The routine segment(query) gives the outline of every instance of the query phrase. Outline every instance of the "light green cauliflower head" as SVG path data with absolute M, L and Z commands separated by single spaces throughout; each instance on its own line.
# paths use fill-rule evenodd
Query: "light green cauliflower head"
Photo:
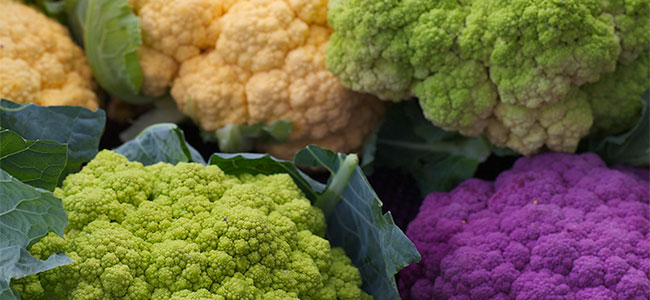
M 336 32 L 331 36 L 327 56 L 327 66 L 348 88 L 373 94 L 385 100 L 399 101 L 417 96 L 426 117 L 437 126 L 472 136 L 484 134 L 495 144 L 509 147 L 524 154 L 530 154 L 545 146 L 554 151 L 574 151 L 580 138 L 589 133 L 593 123 L 603 121 L 602 127 L 613 125 L 623 129 L 630 128 L 626 122 L 617 123 L 611 119 L 632 119 L 639 114 L 641 92 L 626 92 L 629 96 L 611 100 L 581 89 L 586 84 L 597 82 L 604 76 L 616 77 L 613 72 L 620 67 L 636 63 L 640 54 L 650 50 L 648 0 L 439 0 L 429 1 L 407 0 L 331 0 L 328 20 Z M 603 101 L 624 102 L 625 109 L 619 109 L 604 117 Z M 644 78 L 634 78 L 633 82 L 647 84 L 647 68 Z
M 13 285 L 27 299 L 66 299 L 85 300 L 120 299 L 189 300 L 270 299 L 372 299 L 360 289 L 362 281 L 359 273 L 341 248 L 332 248 L 324 236 L 326 225 L 323 212 L 312 206 L 288 174 L 229 176 L 216 167 L 191 163 L 180 163 L 175 166 L 163 163 L 146 167 L 136 162 L 130 162 L 122 155 L 104 149 L 81 172 L 68 176 L 55 194 L 62 199 L 70 220 L 63 239 L 52 233 L 29 250 L 37 257 L 47 257 L 52 253 L 63 251 L 73 259 L 74 263 L 16 281 Z

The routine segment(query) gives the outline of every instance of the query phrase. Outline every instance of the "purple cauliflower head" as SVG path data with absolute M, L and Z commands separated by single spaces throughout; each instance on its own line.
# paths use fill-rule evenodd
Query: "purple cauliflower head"
M 650 187 L 648 171 L 621 167 L 609 168 L 594 154 L 577 155 L 556 153 L 549 153 L 519 159 L 511 170 L 504 172 L 493 183 L 470 178 L 450 193 L 432 193 L 426 197 L 417 216 L 408 226 L 407 233 L 422 255 L 421 262 L 408 267 L 400 273 L 399 289 L 404 299 L 499 300 L 518 300 L 554 299 L 571 300 L 650 300 L 650 240 L 649 201 Z

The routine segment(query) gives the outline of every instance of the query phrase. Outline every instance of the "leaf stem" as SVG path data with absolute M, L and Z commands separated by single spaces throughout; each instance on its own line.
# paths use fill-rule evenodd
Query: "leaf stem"
M 342 195 L 358 165 L 359 159 L 356 154 L 348 154 L 343 161 L 341 153 L 339 154 L 339 158 L 340 164 L 337 172 L 333 172 L 331 179 L 327 187 L 315 202 L 314 205 L 320 208 L 323 212 L 326 218 L 333 213 L 336 206 L 342 198 Z

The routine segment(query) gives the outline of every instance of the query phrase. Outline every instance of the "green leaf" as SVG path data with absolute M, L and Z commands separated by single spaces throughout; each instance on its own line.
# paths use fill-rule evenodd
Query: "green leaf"
M 67 146 L 62 144 L 48 141 L 33 140 L 26 140 L 16 133 L 7 129 L 0 129 L 0 168 L 19 180 L 30 185 L 48 190 L 53 191 L 56 186 L 61 175 L 65 168 L 67 160 Z
M 158 162 L 165 162 L 173 164 L 180 162 L 194 162 L 206 164 L 199 152 L 190 145 L 186 143 L 183 131 L 175 124 L 170 123 L 162 123 L 147 127 L 134 139 L 118 147 L 114 151 L 123 155 L 131 161 L 137 161 L 149 166 Z
M 13 290 L 9 286 L 11 279 L 19 279 L 34 274 L 42 272 L 61 266 L 69 264 L 73 262 L 69 257 L 62 253 L 58 253 L 52 254 L 49 258 L 44 261 L 33 257 L 26 249 L 15 246 L 0 248 L 0 275 L 0 290 L 0 299 L 5 300 L 21 299 L 17 292 Z
M 255 142 L 270 143 L 282 143 L 287 140 L 291 132 L 291 127 L 292 121 L 286 120 L 279 120 L 269 124 L 259 123 L 252 125 L 241 125 L 229 124 L 213 132 L 201 132 L 205 141 L 218 141 L 220 151 L 230 153 L 249 151 L 253 149 Z
M 286 120 L 279 120 L 269 124 L 261 123 L 262 122 L 252 125 L 246 126 L 242 126 L 242 131 L 245 136 L 259 139 L 263 142 L 269 143 L 274 142 L 280 143 L 284 142 L 289 138 L 291 131 L 291 126 L 294 121 Z
M 12 130 L 26 140 L 32 140 L 49 141 L 67 145 L 67 164 L 59 179 L 60 183 L 67 174 L 78 171 L 82 163 L 89 161 L 95 156 L 98 150 L 99 143 L 106 119 L 104 111 L 100 109 L 94 112 L 80 106 L 51 106 L 45 107 L 32 104 L 19 104 L 3 99 L 0 103 L 0 128 Z
M 313 205 L 321 208 L 324 214 L 328 219 L 332 214 L 342 199 L 341 197 L 355 171 L 358 166 L 359 160 L 356 154 L 351 154 L 347 155 L 340 153 L 335 153 L 331 151 L 322 149 L 316 146 L 311 145 L 297 153 L 294 159 L 294 163 L 311 167 L 323 167 L 330 172 L 331 176 L 325 189 L 320 192 Z
M 0 204 L 0 235 L 3 238 L 0 240 L 1 248 L 10 245 L 17 245 L 21 247 L 28 248 L 50 232 L 53 232 L 60 236 L 64 235 L 64 229 L 68 222 L 67 217 L 61 200 L 54 196 L 51 192 L 38 189 L 23 183 L 14 178 L 4 170 L 0 169 L 0 197 L 3 201 Z
M 88 0 L 63 0 L 65 12 L 67 16 L 67 23 L 72 35 L 75 40 L 79 45 L 83 46 L 83 37 L 86 15 Z
M 69 13 L 69 22 L 75 35 L 82 38 L 89 64 L 98 83 L 112 95 L 124 101 L 135 104 L 143 104 L 170 97 L 167 95 L 158 98 L 141 95 L 140 91 L 143 81 L 143 77 L 139 59 L 138 48 L 142 44 L 139 18 L 132 11 L 127 0 L 67 0 L 66 7 Z
M 45 262 L 35 258 L 26 250 L 50 232 L 63 236 L 65 226 L 69 223 L 61 200 L 55 197 L 51 192 L 43 191 L 21 182 L 14 178 L 8 173 L 0 169 L 0 221 L 0 299 L 20 299 L 16 292 L 12 290 L 9 285 L 11 280 L 21 278 L 28 275 L 48 270 L 58 266 L 72 263 L 71 259 L 60 253 L 52 255 Z
M 288 173 L 316 206 L 323 207 L 328 218 L 327 238 L 333 246 L 343 248 L 361 273 L 363 280 L 363 289 L 377 299 L 400 299 L 396 286 L 394 276 L 399 270 L 411 263 L 419 261 L 420 256 L 413 244 L 399 228 L 394 224 L 390 213 L 382 215 L 380 201 L 358 165 L 358 158 L 354 155 L 337 154 L 314 146 L 309 146 L 297 154 L 294 163 L 278 160 L 266 154 L 231 154 L 215 153 L 208 163 L 218 165 L 224 172 L 232 174 L 248 173 L 253 174 L 265 174 Z M 296 164 L 317 167 L 324 167 L 332 173 L 327 186 L 318 183 L 297 169 Z
M 603 138 L 592 138 L 586 141 L 586 151 L 598 153 L 604 161 L 610 164 L 624 164 L 636 167 L 648 167 L 650 164 L 650 124 L 649 120 L 650 112 L 650 90 L 648 90 L 642 95 L 643 107 L 642 115 L 636 126 L 629 131 L 620 135 L 610 136 Z
M 409 101 L 392 105 L 387 114 L 379 130 L 376 140 L 370 139 L 365 148 L 375 149 L 373 161 L 364 161 L 364 169 L 370 170 L 373 165 L 399 169 L 411 173 L 417 181 L 423 195 L 438 191 L 449 191 L 461 182 L 473 176 L 479 164 L 487 159 L 491 152 L 492 147 L 486 139 L 480 137 L 476 138 L 466 137 L 454 132 L 448 132 L 431 124 L 423 115 L 416 101 Z M 508 153 L 504 151 L 504 155 Z

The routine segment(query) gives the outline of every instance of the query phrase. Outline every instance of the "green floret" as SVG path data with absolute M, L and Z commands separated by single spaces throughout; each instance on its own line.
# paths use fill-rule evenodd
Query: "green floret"
M 650 44 L 650 36 L 648 33 L 650 29 L 650 9 L 647 0 L 600 0 L 603 13 L 607 15 L 613 22 L 618 36 L 620 37 L 622 48 L 621 55 L 618 60 L 624 64 L 628 64 L 637 58 L 640 54 L 648 52 L 648 47 Z
M 371 299 L 359 288 L 362 284 L 360 274 L 341 249 L 334 248 L 324 239 L 325 219 L 319 208 L 314 208 L 287 174 L 230 177 L 215 166 L 204 166 L 192 163 L 180 163 L 175 166 L 162 163 L 150 166 L 128 161 L 119 154 L 106 150 L 101 152 L 79 173 L 68 176 L 56 193 L 62 200 L 70 218 L 70 226 L 66 227 L 65 240 L 53 233 L 33 246 L 31 252 L 37 257 L 46 257 L 53 253 L 63 251 L 73 259 L 75 263 L 15 281 L 13 285 L 27 299 L 162 299 Z
M 643 105 L 639 95 L 648 89 L 650 80 L 650 54 L 646 52 L 640 55 L 637 59 L 627 64 L 620 64 L 616 71 L 612 73 L 605 74 L 600 81 L 595 83 L 586 85 L 582 88 L 588 95 L 592 108 L 595 121 L 595 127 L 591 130 L 600 135 L 613 135 L 622 133 L 635 125 L 640 117 Z
M 225 298 L 219 295 L 216 295 L 205 289 L 201 289 L 195 292 L 185 290 L 172 294 L 170 300 L 225 300 Z
M 523 154 L 532 154 L 544 146 L 554 151 L 574 152 L 581 138 L 588 134 L 593 124 L 597 130 L 623 131 L 632 127 L 640 114 L 640 94 L 648 87 L 647 62 L 644 75 L 631 78 L 630 74 L 638 72 L 650 47 L 650 14 L 647 0 L 590 0 L 576 1 L 554 0 L 437 0 L 431 1 L 401 0 L 331 0 L 329 6 L 328 21 L 335 30 L 328 45 L 326 61 L 328 67 L 347 88 L 375 95 L 384 100 L 398 101 L 417 97 L 425 117 L 437 126 L 471 136 L 485 134 L 495 144 L 509 147 Z M 624 78 L 629 82 L 626 87 L 616 81 Z M 583 116 L 567 110 L 576 108 Z M 547 120 L 561 120 L 561 126 Z M 600 89 L 585 86 L 598 85 Z M 614 108 L 613 102 L 622 106 Z
M 482 45 L 492 49 L 490 59 L 487 63 L 490 67 L 490 77 L 497 87 L 502 103 L 521 105 L 530 108 L 535 108 L 547 103 L 554 103 L 566 97 L 574 86 L 598 80 L 601 73 L 614 71 L 620 51 L 620 46 L 612 26 L 600 18 L 597 13 L 598 5 L 596 1 L 567 1 L 546 0 L 542 1 L 489 1 L 495 5 L 481 5 L 488 11 L 473 10 L 472 13 L 486 14 L 490 16 L 487 27 L 482 24 L 469 24 L 468 27 L 476 26 L 495 33 L 494 44 Z

